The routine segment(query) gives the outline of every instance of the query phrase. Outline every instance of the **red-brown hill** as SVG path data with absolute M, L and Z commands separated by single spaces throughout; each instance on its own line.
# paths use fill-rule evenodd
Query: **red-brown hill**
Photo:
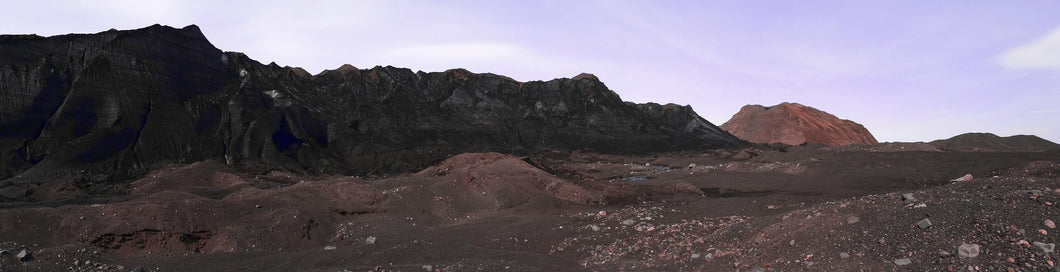
M 820 144 L 830 146 L 842 146 L 858 144 L 867 145 L 874 145 L 878 143 L 871 133 L 861 125 L 852 121 L 840 119 L 829 113 L 810 107 L 795 103 L 782 103 L 775 106 L 767 107 L 759 105 L 747 105 L 720 127 L 733 135 L 750 142 L 759 143 L 781 143 L 791 145 L 800 145 L 806 143 Z

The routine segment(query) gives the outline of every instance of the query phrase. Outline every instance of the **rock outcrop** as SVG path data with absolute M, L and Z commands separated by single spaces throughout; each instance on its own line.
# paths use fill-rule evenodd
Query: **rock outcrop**
M 997 152 L 1031 152 L 1060 149 L 1060 145 L 1033 135 L 1018 135 L 1006 137 L 1002 137 L 989 133 L 966 133 L 946 139 L 929 142 L 932 145 L 944 151 L 957 151 L 972 152 L 976 151 Z
M 790 145 L 800 145 L 805 143 L 818 144 L 829 146 L 864 145 L 873 145 L 878 143 L 871 133 L 861 125 L 849 120 L 842 120 L 831 114 L 814 108 L 795 103 L 782 103 L 776 106 L 766 107 L 759 105 L 749 105 L 745 106 L 727 122 L 723 124 L 721 128 L 744 140 L 755 143 L 780 143 Z
M 313 76 L 299 68 L 260 63 L 241 53 L 224 52 L 214 47 L 194 25 L 179 29 L 156 25 L 141 29 L 43 37 L 32 35 L 0 35 L 0 179 L 13 184 L 32 179 L 72 176 L 90 180 L 123 180 L 168 162 L 185 163 L 215 159 L 234 166 L 257 168 L 282 168 L 300 171 L 358 174 L 390 173 L 419 169 L 460 153 L 493 151 L 514 154 L 526 154 L 546 150 L 579 150 L 617 154 L 631 154 L 736 147 L 746 144 L 700 117 L 688 106 L 625 103 L 594 76 L 586 74 L 547 81 L 520 82 L 494 74 L 479 74 L 460 69 L 428 73 L 387 66 L 361 70 L 348 65 Z

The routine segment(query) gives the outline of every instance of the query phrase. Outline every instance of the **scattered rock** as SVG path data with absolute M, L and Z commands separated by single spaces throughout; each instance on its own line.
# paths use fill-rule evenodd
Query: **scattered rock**
M 939 254 L 940 257 L 950 257 L 953 255 L 950 252 L 946 251 L 942 250 L 944 251 L 940 251 Z
M 901 195 L 901 199 L 905 204 L 909 204 L 915 201 L 916 201 L 916 199 L 913 195 L 912 193 L 904 193 Z
M 840 253 L 839 255 L 841 259 L 846 259 L 850 257 L 850 255 L 848 253 L 844 252 Z
M 688 166 L 689 169 L 695 168 L 696 166 L 696 164 L 694 163 L 690 163 Z
M 597 215 L 601 217 L 607 216 L 608 213 L 606 211 L 602 210 L 598 212 Z
M 371 244 L 375 244 L 377 239 L 376 238 L 375 236 L 368 236 L 370 237 L 366 238 L 365 243 L 371 245 Z
M 326 247 L 325 245 L 324 250 L 333 250 L 337 249 L 337 247 L 329 245 L 327 246 Z
M 1046 219 L 1044 223 L 1046 226 L 1052 229 L 1052 228 L 1056 228 L 1056 224 L 1052 220 Z
M 628 219 L 624 220 L 620 223 L 623 225 L 629 226 L 635 224 L 635 221 L 631 219 Z
M 423 265 L 421 268 L 425 269 L 425 271 L 433 271 L 433 266 L 429 265 Z
M 1052 253 L 1055 249 L 1055 245 L 1054 243 L 1050 243 L 1036 242 L 1038 241 L 1031 243 L 1038 249 L 1044 253 Z
M 930 227 L 932 226 L 932 222 L 927 218 L 925 218 L 917 223 L 917 227 L 921 229 L 925 229 Z
M 1039 229 L 1038 232 L 1042 235 L 1048 235 L 1048 231 L 1047 231 L 1043 229 Z
M 788 246 L 795 246 L 796 242 L 795 244 L 795 240 L 791 240 L 788 244 L 790 245 Z
M 259 204 L 254 206 L 256 207 L 254 208 L 261 208 L 263 207 Z
M 31 252 L 25 249 L 22 249 L 16 256 L 16 257 L 19 261 L 26 262 L 30 261 L 34 258 L 33 257 Z
M 902 258 L 904 259 L 898 259 L 894 260 L 894 263 L 897 265 L 902 266 L 912 264 L 912 263 L 911 259 L 907 258 Z
M 967 174 L 963 176 L 955 179 L 949 180 L 952 182 L 964 182 L 971 181 L 975 178 L 970 174 Z
M 847 220 L 846 220 L 848 224 L 854 224 L 859 222 L 860 220 L 860 218 L 856 216 L 852 216 L 848 217 Z
M 977 257 L 980 253 L 981 246 L 977 244 L 962 243 L 958 248 L 958 255 L 960 259 L 973 258 Z
M 592 231 L 597 232 L 595 231 L 599 231 L 602 229 L 599 226 L 595 225 L 591 225 L 591 227 L 590 227 Z
M 6 255 L 10 253 L 9 251 L 5 250 L 0 250 L 0 255 Z
M 692 255 L 691 253 L 691 259 L 694 259 L 692 260 L 700 258 L 701 255 L 697 253 L 693 253 Z

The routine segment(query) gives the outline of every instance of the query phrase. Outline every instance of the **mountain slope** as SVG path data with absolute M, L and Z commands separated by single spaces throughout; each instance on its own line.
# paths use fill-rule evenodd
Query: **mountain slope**
M 240 53 L 224 52 L 214 47 L 194 25 L 179 29 L 156 25 L 141 29 L 43 37 L 31 35 L 0 36 L 0 166 L 0 179 L 15 177 L 12 181 L 68 176 L 92 180 L 126 179 L 163 163 L 216 159 L 243 167 L 282 168 L 314 172 L 377 174 L 418 169 L 458 153 L 494 151 L 521 154 L 545 150 L 581 150 L 605 153 L 629 154 L 739 147 L 745 143 L 700 117 L 687 106 L 630 103 L 623 101 L 594 76 L 586 74 L 547 81 L 518 82 L 504 76 L 472 73 L 461 69 L 429 73 L 387 66 L 361 70 L 348 65 L 313 76 L 299 68 L 263 65 Z

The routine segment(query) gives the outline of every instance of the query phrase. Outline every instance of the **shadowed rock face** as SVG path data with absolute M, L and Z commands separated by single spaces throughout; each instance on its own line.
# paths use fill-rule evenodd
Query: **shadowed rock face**
M 841 146 L 857 144 L 868 145 L 873 145 L 878 143 L 868 130 L 861 125 L 848 120 L 842 120 L 829 113 L 795 103 L 782 103 L 776 106 L 768 107 L 757 105 L 749 105 L 745 106 L 727 122 L 723 124 L 721 128 L 744 140 L 756 143 L 781 143 L 791 145 L 800 145 L 806 143 L 818 144 L 830 146 Z
M 962 151 L 1017 152 L 1040 151 L 1060 149 L 1060 145 L 1033 135 L 1018 135 L 1006 137 L 1002 137 L 989 133 L 966 133 L 946 139 L 933 141 L 928 143 L 946 151 Z
M 93 180 L 125 179 L 165 162 L 192 162 L 215 158 L 236 166 L 282 168 L 319 172 L 384 173 L 418 169 L 458 153 L 492 151 L 520 154 L 544 150 L 582 150 L 605 153 L 628 154 L 736 147 L 745 143 L 698 116 L 689 106 L 625 103 L 592 74 L 547 81 L 520 82 L 494 74 L 476 74 L 460 69 L 430 73 L 392 67 L 356 68 L 348 65 L 313 76 L 299 68 L 263 65 L 240 53 L 224 52 L 212 46 L 195 25 L 179 29 L 157 25 L 137 30 L 41 37 L 33 35 L 0 36 L 0 178 L 10 181 L 67 176 Z

